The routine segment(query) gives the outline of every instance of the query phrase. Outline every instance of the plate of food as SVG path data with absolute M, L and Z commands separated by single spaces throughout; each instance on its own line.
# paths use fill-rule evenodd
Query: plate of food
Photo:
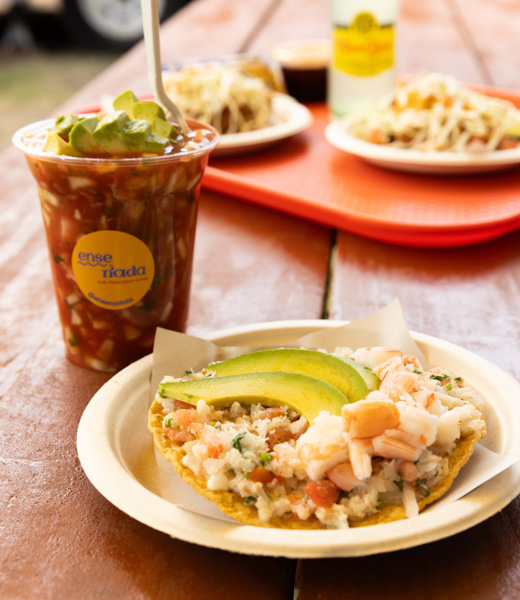
M 520 442 L 514 427 L 520 416 L 517 401 L 520 385 L 502 370 L 470 352 L 432 336 L 411 332 L 411 341 L 418 348 L 416 357 L 389 347 L 319 352 L 292 344 L 346 325 L 338 322 L 314 320 L 267 323 L 221 331 L 204 340 L 187 336 L 181 365 L 171 367 L 156 389 L 157 373 L 152 374 L 152 356 L 145 357 L 117 374 L 95 395 L 85 410 L 78 431 L 78 454 L 89 480 L 110 502 L 140 522 L 185 541 L 236 552 L 287 557 L 359 556 L 406 548 L 440 539 L 464 530 L 495 514 L 520 492 L 518 466 L 513 464 L 520 453 Z M 469 493 L 450 501 L 452 482 L 465 477 L 481 478 L 468 484 Z M 488 472 L 480 452 L 488 452 L 510 467 Z M 345 404 L 331 371 L 345 383 L 353 401 Z M 221 350 L 234 350 L 230 359 L 218 355 Z M 306 401 L 312 386 L 311 397 L 323 399 L 318 404 Z M 208 348 L 218 349 L 211 360 Z M 191 361 L 195 370 L 184 368 Z
M 222 136 L 218 148 L 213 152 L 213 156 L 238 154 L 260 150 L 303 131 L 312 124 L 312 114 L 308 109 L 290 96 L 272 87 L 264 78 L 255 76 L 232 64 L 211 61 L 203 63 L 190 65 L 174 71 L 163 72 L 165 90 L 187 118 L 197 113 L 201 122 L 212 124 Z
M 327 126 L 325 135 L 330 144 L 376 165 L 395 170 L 434 174 L 467 174 L 499 171 L 520 165 L 520 111 L 511 101 L 465 86 L 452 77 L 434 73 L 426 73 L 399 82 L 394 92 L 368 111 L 350 115 L 344 119 L 334 121 Z

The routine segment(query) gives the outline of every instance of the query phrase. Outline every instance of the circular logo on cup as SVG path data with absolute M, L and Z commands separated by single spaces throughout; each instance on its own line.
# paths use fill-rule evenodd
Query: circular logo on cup
M 135 304 L 145 295 L 152 285 L 155 269 L 153 257 L 149 248 L 138 238 L 123 232 L 106 230 L 94 232 L 86 235 L 78 241 L 74 248 L 72 258 L 72 269 L 76 282 L 86 298 L 96 305 L 111 310 L 120 310 Z

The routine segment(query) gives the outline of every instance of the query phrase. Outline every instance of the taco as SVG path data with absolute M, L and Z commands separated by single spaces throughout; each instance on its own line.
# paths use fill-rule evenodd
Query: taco
M 381 347 L 339 350 L 339 357 L 366 375 L 369 370 L 371 385 L 366 396 L 353 401 L 346 392 L 343 406 L 315 411 L 316 417 L 301 409 L 291 395 L 286 403 L 279 401 L 283 394 L 265 391 L 266 381 L 273 380 L 264 373 L 219 374 L 219 369 L 210 366 L 204 371 L 177 379 L 165 377 L 149 411 L 149 428 L 161 455 L 173 465 L 180 477 L 227 515 L 250 525 L 291 529 L 317 529 L 368 526 L 415 516 L 426 506 L 444 495 L 486 431 L 478 394 L 464 384 L 463 380 L 443 368 L 424 369 L 415 357 L 403 355 L 400 351 Z M 261 381 L 262 392 L 254 392 L 250 386 L 245 394 L 214 392 L 227 386 L 226 378 L 237 385 L 242 381 Z M 296 376 L 280 369 L 276 381 L 297 381 L 303 377 L 310 386 L 319 380 L 305 372 Z M 320 392 L 334 386 L 320 380 Z M 331 394 L 336 401 L 338 388 Z M 376 390 L 374 380 L 381 382 Z

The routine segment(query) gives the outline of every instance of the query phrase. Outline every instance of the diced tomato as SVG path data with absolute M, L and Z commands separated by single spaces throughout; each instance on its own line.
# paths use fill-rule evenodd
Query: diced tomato
M 249 473 L 248 480 L 254 482 L 259 482 L 263 484 L 267 484 L 276 479 L 276 475 L 264 467 L 257 467 Z
M 276 417 L 283 417 L 285 413 L 285 412 L 282 408 L 278 407 L 270 407 L 259 413 L 257 417 L 259 419 L 272 419 Z
M 191 404 L 178 400 L 174 400 L 173 405 L 175 409 L 181 408 L 184 409 L 194 409 L 194 406 Z
M 327 480 L 316 481 L 311 481 L 306 485 L 304 489 L 306 493 L 315 505 L 320 507 L 327 508 L 331 506 L 338 499 L 340 491 L 331 480 Z
M 229 449 L 229 445 L 225 446 L 223 438 L 219 434 L 213 427 L 206 425 L 201 428 L 199 434 L 202 441 L 206 446 L 209 458 L 218 458 L 223 451 Z
M 269 432 L 267 442 L 271 451 L 276 444 L 283 443 L 293 439 L 293 435 L 288 429 L 280 428 L 275 428 Z

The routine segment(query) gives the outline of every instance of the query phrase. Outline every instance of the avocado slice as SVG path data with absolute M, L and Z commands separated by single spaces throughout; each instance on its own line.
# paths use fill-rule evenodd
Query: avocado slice
M 172 135 L 176 137 L 178 134 L 178 132 L 170 123 L 159 117 L 156 117 L 153 122 L 153 132 L 158 135 L 162 137 L 171 138 Z
M 113 102 L 113 107 L 116 111 L 120 110 L 124 110 L 131 118 L 135 118 L 134 107 L 135 103 L 139 102 L 138 98 L 134 95 L 132 91 L 127 90 L 115 98 Z
M 327 353 L 311 350 L 301 349 L 284 348 L 280 349 L 264 350 L 242 355 L 222 362 L 210 364 L 206 369 L 207 372 L 214 372 L 216 376 L 223 376 L 262 371 L 281 371 L 297 373 L 312 376 L 327 382 L 338 389 L 352 402 L 363 398 L 369 393 L 369 389 L 364 379 L 356 369 L 339 358 Z
M 54 125 L 49 132 L 56 134 L 64 139 L 68 137 L 72 127 L 80 120 L 76 115 L 70 114 L 68 115 L 62 115 L 57 117 Z
M 92 134 L 94 138 L 109 154 L 125 152 L 128 148 L 124 141 L 123 130 L 129 125 L 130 118 L 124 110 L 118 110 L 104 116 L 99 122 Z
M 64 140 L 61 136 L 56 133 L 50 132 L 46 138 L 46 142 L 44 147 L 44 151 L 52 154 L 73 156 L 80 157 L 84 155 L 77 150 L 70 144 Z
M 325 410 L 334 415 L 339 415 L 343 405 L 349 402 L 345 395 L 329 383 L 312 376 L 280 371 L 259 372 L 219 377 L 209 377 L 195 380 L 168 382 L 160 382 L 158 390 L 159 395 L 195 405 L 200 399 L 217 408 L 228 406 L 234 402 L 245 404 L 253 404 L 260 403 L 265 406 L 289 406 L 304 416 L 310 424 L 321 411 Z
M 154 102 L 150 101 L 142 102 L 138 101 L 133 105 L 134 113 L 134 118 L 139 119 L 143 119 L 147 120 L 152 124 L 157 116 L 166 122 L 166 117 L 164 111 L 160 105 Z
M 338 358 L 354 368 L 361 376 L 365 381 L 368 387 L 369 391 L 378 390 L 381 382 L 380 378 L 368 367 L 352 360 L 344 357 L 338 357 Z
M 93 136 L 93 132 L 99 123 L 99 119 L 96 117 L 89 117 L 81 120 L 72 127 L 69 136 L 69 142 L 71 146 L 80 152 L 86 154 L 104 154 L 106 153 L 102 146 L 96 140 Z
M 147 137 L 144 149 L 149 152 L 162 152 L 169 143 L 169 139 L 158 135 L 154 133 L 152 133 Z
M 145 147 L 147 138 L 152 134 L 152 126 L 148 121 L 133 119 L 128 122 L 121 131 L 123 144 L 127 150 L 135 149 L 137 150 L 141 150 Z

